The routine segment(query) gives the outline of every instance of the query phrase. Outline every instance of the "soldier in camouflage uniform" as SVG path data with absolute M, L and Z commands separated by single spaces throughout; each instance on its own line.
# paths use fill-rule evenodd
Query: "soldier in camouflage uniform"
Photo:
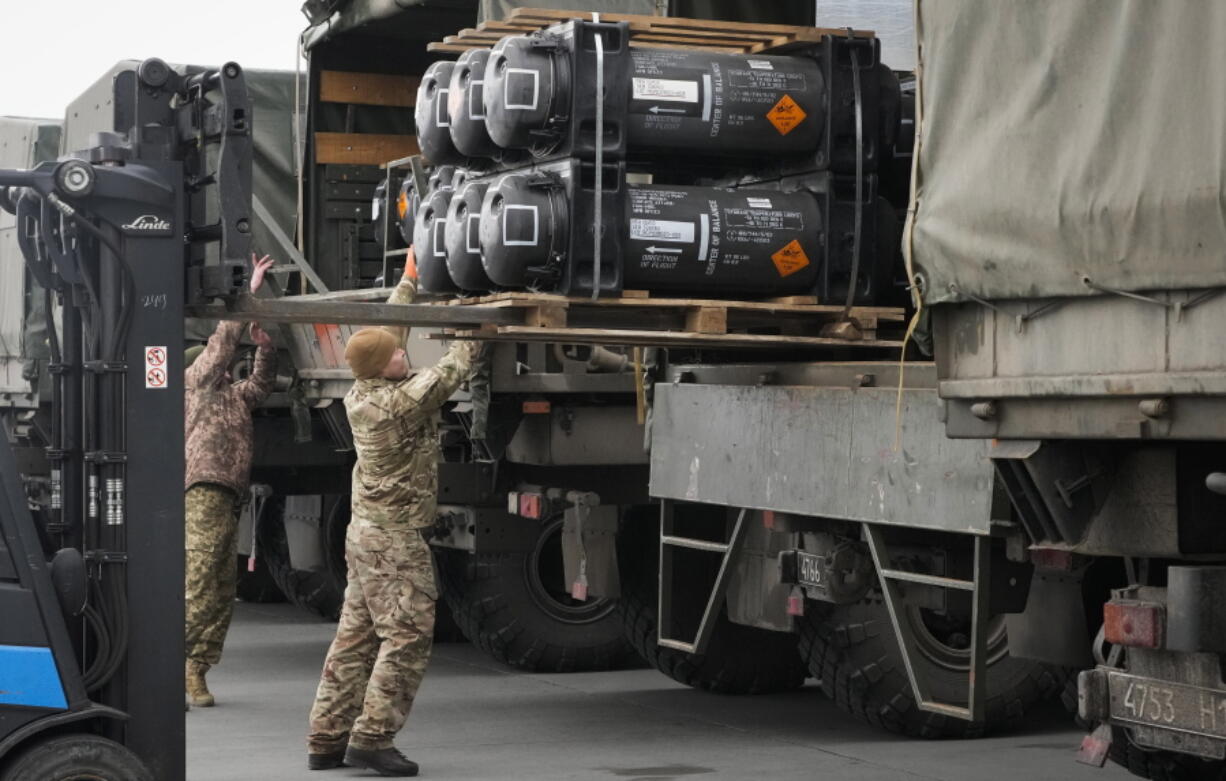
M 317 770 L 347 765 L 368 768 L 388 776 L 415 776 L 419 768 L 393 748 L 394 737 L 405 723 L 428 662 L 432 641 L 437 593 L 432 556 L 421 530 L 433 526 L 437 512 L 438 410 L 470 374 L 481 349 L 480 343 L 457 341 L 435 366 L 410 375 L 404 350 L 408 329 L 366 328 L 352 335 L 344 353 L 357 381 L 344 399 L 357 456 L 352 479 L 352 517 L 346 540 L 348 583 L 337 633 L 327 655 L 310 718 L 308 767 Z M 416 293 L 416 272 L 411 250 L 404 274 L 388 303 L 410 303 Z
M 270 336 L 253 323 L 250 334 L 258 346 L 252 377 L 234 384 L 227 372 L 245 326 L 238 322 L 221 322 L 205 346 L 188 350 L 185 373 L 185 570 L 186 658 L 185 685 L 191 704 L 207 708 L 215 703 L 204 678 L 208 670 L 219 662 L 231 618 L 236 590 L 237 521 L 242 499 L 246 496 L 253 449 L 251 410 L 273 389 L 276 357 Z M 267 256 L 257 261 L 255 257 L 250 287 L 253 293 L 261 287 L 265 272 L 274 264 Z

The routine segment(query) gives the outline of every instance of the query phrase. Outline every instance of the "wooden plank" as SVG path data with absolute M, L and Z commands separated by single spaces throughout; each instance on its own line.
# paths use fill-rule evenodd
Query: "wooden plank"
M 315 163 L 320 164 L 336 164 L 377 166 L 390 160 L 420 153 L 416 136 L 406 135 L 318 132 L 314 134 L 315 144 Z
M 854 341 L 826 337 L 804 336 L 743 334 L 702 334 L 685 332 L 566 328 L 536 328 L 524 326 L 490 326 L 486 332 L 461 330 L 429 338 L 486 339 L 495 338 L 508 341 L 540 341 L 570 343 L 641 346 L 702 346 L 732 348 L 790 347 L 837 348 L 858 347 L 898 349 L 904 344 L 900 341 L 869 339 Z M 496 327 L 496 334 L 490 333 Z
M 571 306 L 598 306 L 644 308 L 683 308 L 706 307 L 721 308 L 732 311 L 755 311 L 777 313 L 782 312 L 804 314 L 841 316 L 844 310 L 842 305 L 823 305 L 812 303 L 793 303 L 769 301 L 747 301 L 741 300 L 640 297 L 643 291 L 630 291 L 633 295 L 619 298 L 605 297 L 594 300 L 586 297 L 567 297 L 555 294 L 514 292 L 506 292 L 460 301 L 461 305 L 477 304 L 507 306 L 532 306 L 544 303 L 556 303 Z M 892 321 L 904 321 L 905 313 L 902 308 L 886 307 L 853 307 L 850 314 L 852 318 L 869 317 Z M 801 296 L 802 301 L 813 298 Z
M 477 29 L 482 32 L 498 32 L 504 34 L 517 34 L 534 32 L 541 29 L 541 25 L 533 22 L 513 22 L 493 20 L 486 20 L 478 25 Z
M 779 304 L 816 305 L 819 303 L 817 296 L 805 295 L 793 295 L 789 296 L 772 297 L 763 299 L 764 302 Z
M 747 51 L 747 47 L 735 46 L 726 46 L 707 44 L 696 44 L 656 43 L 635 38 L 630 38 L 629 47 L 633 49 L 666 49 L 696 51 L 707 51 L 728 54 L 741 54 Z
M 313 324 L 324 323 L 366 325 L 474 327 L 484 323 L 519 324 L 523 315 L 512 310 L 442 307 L 426 303 L 396 304 L 339 300 L 312 300 L 306 297 L 292 296 L 265 300 L 242 294 L 237 300 L 221 305 L 188 306 L 189 316 L 223 320 Z
M 691 332 L 707 334 L 722 334 L 727 332 L 727 316 L 728 312 L 727 308 L 705 307 L 700 307 L 686 311 L 685 330 Z
M 427 51 L 434 53 L 461 54 L 471 49 L 478 48 L 490 49 L 493 44 L 461 44 L 438 42 L 432 42 L 427 45 Z
M 567 311 L 566 306 L 548 305 L 529 308 L 525 314 L 525 325 L 531 327 L 556 328 L 565 328 L 567 324 Z
M 470 41 L 481 41 L 496 42 L 508 34 L 500 31 L 485 30 L 481 30 L 473 28 L 466 28 L 461 30 L 453 36 L 448 36 L 443 40 L 450 41 L 455 38 L 457 42 Z
M 749 47 L 762 43 L 769 43 L 777 41 L 782 44 L 790 39 L 785 36 L 724 35 L 719 33 L 709 33 L 694 31 L 653 31 L 634 34 L 631 39 L 632 42 L 644 42 L 690 44 L 707 44 L 725 46 Z
M 690 46 L 704 48 L 734 48 L 741 53 L 749 53 L 757 50 L 770 49 L 788 44 L 790 40 L 782 37 L 763 41 L 747 41 L 730 38 L 726 39 L 715 37 L 702 37 L 686 38 L 651 34 L 633 36 L 630 42 L 630 47 L 639 47 L 646 43 L 657 44 L 674 47 Z
M 630 45 L 634 48 L 671 48 L 739 53 L 780 52 L 818 42 L 827 35 L 847 36 L 846 28 L 811 27 L 613 13 L 601 13 L 601 20 L 611 22 L 627 22 L 631 33 Z M 591 11 L 517 8 L 502 22 L 491 20 L 482 23 L 476 28 L 466 28 L 440 42 L 430 43 L 427 48 L 431 52 L 460 53 L 475 48 L 490 48 L 497 39 L 509 34 L 525 34 L 574 19 L 591 19 Z M 853 30 L 855 37 L 872 38 L 876 34 L 867 30 Z
M 320 75 L 319 99 L 323 102 L 386 106 L 410 108 L 414 107 L 417 90 L 420 83 L 420 77 L 390 74 L 350 72 L 323 70 Z
M 380 288 L 367 288 L 347 290 L 330 291 L 325 293 L 306 294 L 289 297 L 289 299 L 300 303 L 307 303 L 325 301 L 386 301 L 394 291 L 395 287 L 384 287 Z
M 713 48 L 724 50 L 746 51 L 757 46 L 781 45 L 789 40 L 785 38 L 760 38 L 748 39 L 696 34 L 680 36 L 657 34 L 637 34 L 630 39 L 630 47 L 647 48 L 646 44 L 665 46 L 674 48 Z M 504 33 L 476 33 L 463 30 L 461 34 L 444 36 L 442 44 L 472 47 L 490 47 L 503 37 Z
M 734 22 L 729 21 L 653 16 L 636 14 L 602 13 L 600 19 L 606 22 L 629 22 L 633 28 L 637 26 L 648 28 L 677 27 L 723 31 L 749 31 L 765 33 L 786 34 L 805 30 L 810 34 L 816 33 L 818 37 L 825 35 L 846 35 L 846 29 L 796 26 L 777 24 Z M 591 19 L 591 13 L 587 11 L 528 8 L 515 8 L 506 21 L 521 22 L 529 21 L 545 23 L 555 23 L 572 19 Z M 876 37 L 872 30 L 853 30 L 853 36 L 869 38 Z

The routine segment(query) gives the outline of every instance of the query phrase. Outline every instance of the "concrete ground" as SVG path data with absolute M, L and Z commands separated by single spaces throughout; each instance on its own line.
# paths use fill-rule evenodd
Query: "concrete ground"
M 682 779 L 847 779 L 857 781 L 936 779 L 983 781 L 1052 779 L 1119 781 L 1129 776 L 1118 768 L 1094 769 L 1073 762 L 1080 735 L 1057 705 L 1035 714 L 1022 732 L 975 741 L 912 741 L 885 734 L 846 717 L 812 683 L 798 693 L 759 697 L 728 697 L 701 693 L 679 685 L 652 669 L 572 675 L 525 674 L 500 666 L 468 644 L 439 644 L 409 724 L 397 746 L 422 766 L 424 779 L 592 779 L 598 781 L 670 781 Z M 269 781 L 360 777 L 364 773 L 350 768 L 307 774 L 304 738 L 307 715 L 333 625 L 313 620 L 289 605 L 239 605 L 223 663 L 208 678 L 220 705 L 187 713 L 187 778 L 191 781 Z

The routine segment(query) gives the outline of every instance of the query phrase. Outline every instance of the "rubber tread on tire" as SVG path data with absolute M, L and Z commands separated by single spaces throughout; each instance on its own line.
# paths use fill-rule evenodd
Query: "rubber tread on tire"
M 1037 662 L 1005 656 L 988 668 L 986 719 L 982 722 L 971 722 L 917 708 L 885 604 L 872 598 L 856 604 L 837 606 L 806 602 L 806 617 L 801 623 L 800 648 L 811 673 L 820 679 L 823 689 L 841 709 L 861 720 L 894 733 L 923 738 L 974 738 L 1019 722 L 1032 705 L 1061 693 L 1066 683 L 1062 670 Z M 965 690 L 965 675 L 941 669 L 925 658 L 917 661 L 943 691 Z
M 102 781 L 154 781 L 152 774 L 140 759 L 125 746 L 100 736 L 83 733 L 57 736 L 40 741 L 24 749 L 8 763 L 0 777 L 0 781 L 58 781 L 86 778 Z
M 440 591 L 465 637 L 499 662 L 524 670 L 539 672 L 577 672 L 611 670 L 623 666 L 635 656 L 624 639 L 616 610 L 588 623 L 567 624 L 546 613 L 530 595 L 524 574 L 526 556 L 522 554 L 474 554 L 449 550 L 438 552 Z

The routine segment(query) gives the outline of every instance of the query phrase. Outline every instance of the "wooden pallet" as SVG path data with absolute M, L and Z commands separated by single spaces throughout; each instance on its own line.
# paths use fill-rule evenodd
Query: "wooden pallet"
M 386 74 L 321 70 L 317 94 L 320 102 L 345 106 L 344 132 L 314 132 L 315 163 L 320 164 L 363 165 L 378 165 L 390 160 L 420 153 L 416 135 L 361 133 L 355 132 L 357 106 L 380 106 L 407 109 L 414 108 L 420 77 Z
M 850 313 L 851 327 L 843 320 L 843 306 L 817 304 L 814 297 L 799 296 L 763 301 L 739 301 L 715 299 L 655 298 L 629 290 L 622 296 L 596 299 L 516 292 L 453 300 L 439 305 L 493 309 L 508 308 L 523 311 L 520 324 L 490 324 L 478 329 L 458 329 L 444 334 L 451 337 L 514 341 L 538 341 L 655 346 L 768 347 L 901 347 L 901 341 L 876 338 L 879 324 L 904 321 L 903 309 L 884 307 L 854 307 Z
M 797 47 L 819 42 L 826 35 L 847 35 L 846 29 L 734 22 L 632 14 L 600 13 L 600 20 L 608 22 L 629 22 L 631 48 L 665 48 L 702 50 L 736 54 L 781 53 Z M 490 48 L 502 37 L 512 34 L 527 34 L 570 19 L 592 19 L 592 12 L 528 8 L 517 8 L 502 22 L 490 20 L 428 45 L 428 51 L 459 54 L 470 49 Z M 851 33 L 858 37 L 874 37 L 872 31 L 856 30 Z

